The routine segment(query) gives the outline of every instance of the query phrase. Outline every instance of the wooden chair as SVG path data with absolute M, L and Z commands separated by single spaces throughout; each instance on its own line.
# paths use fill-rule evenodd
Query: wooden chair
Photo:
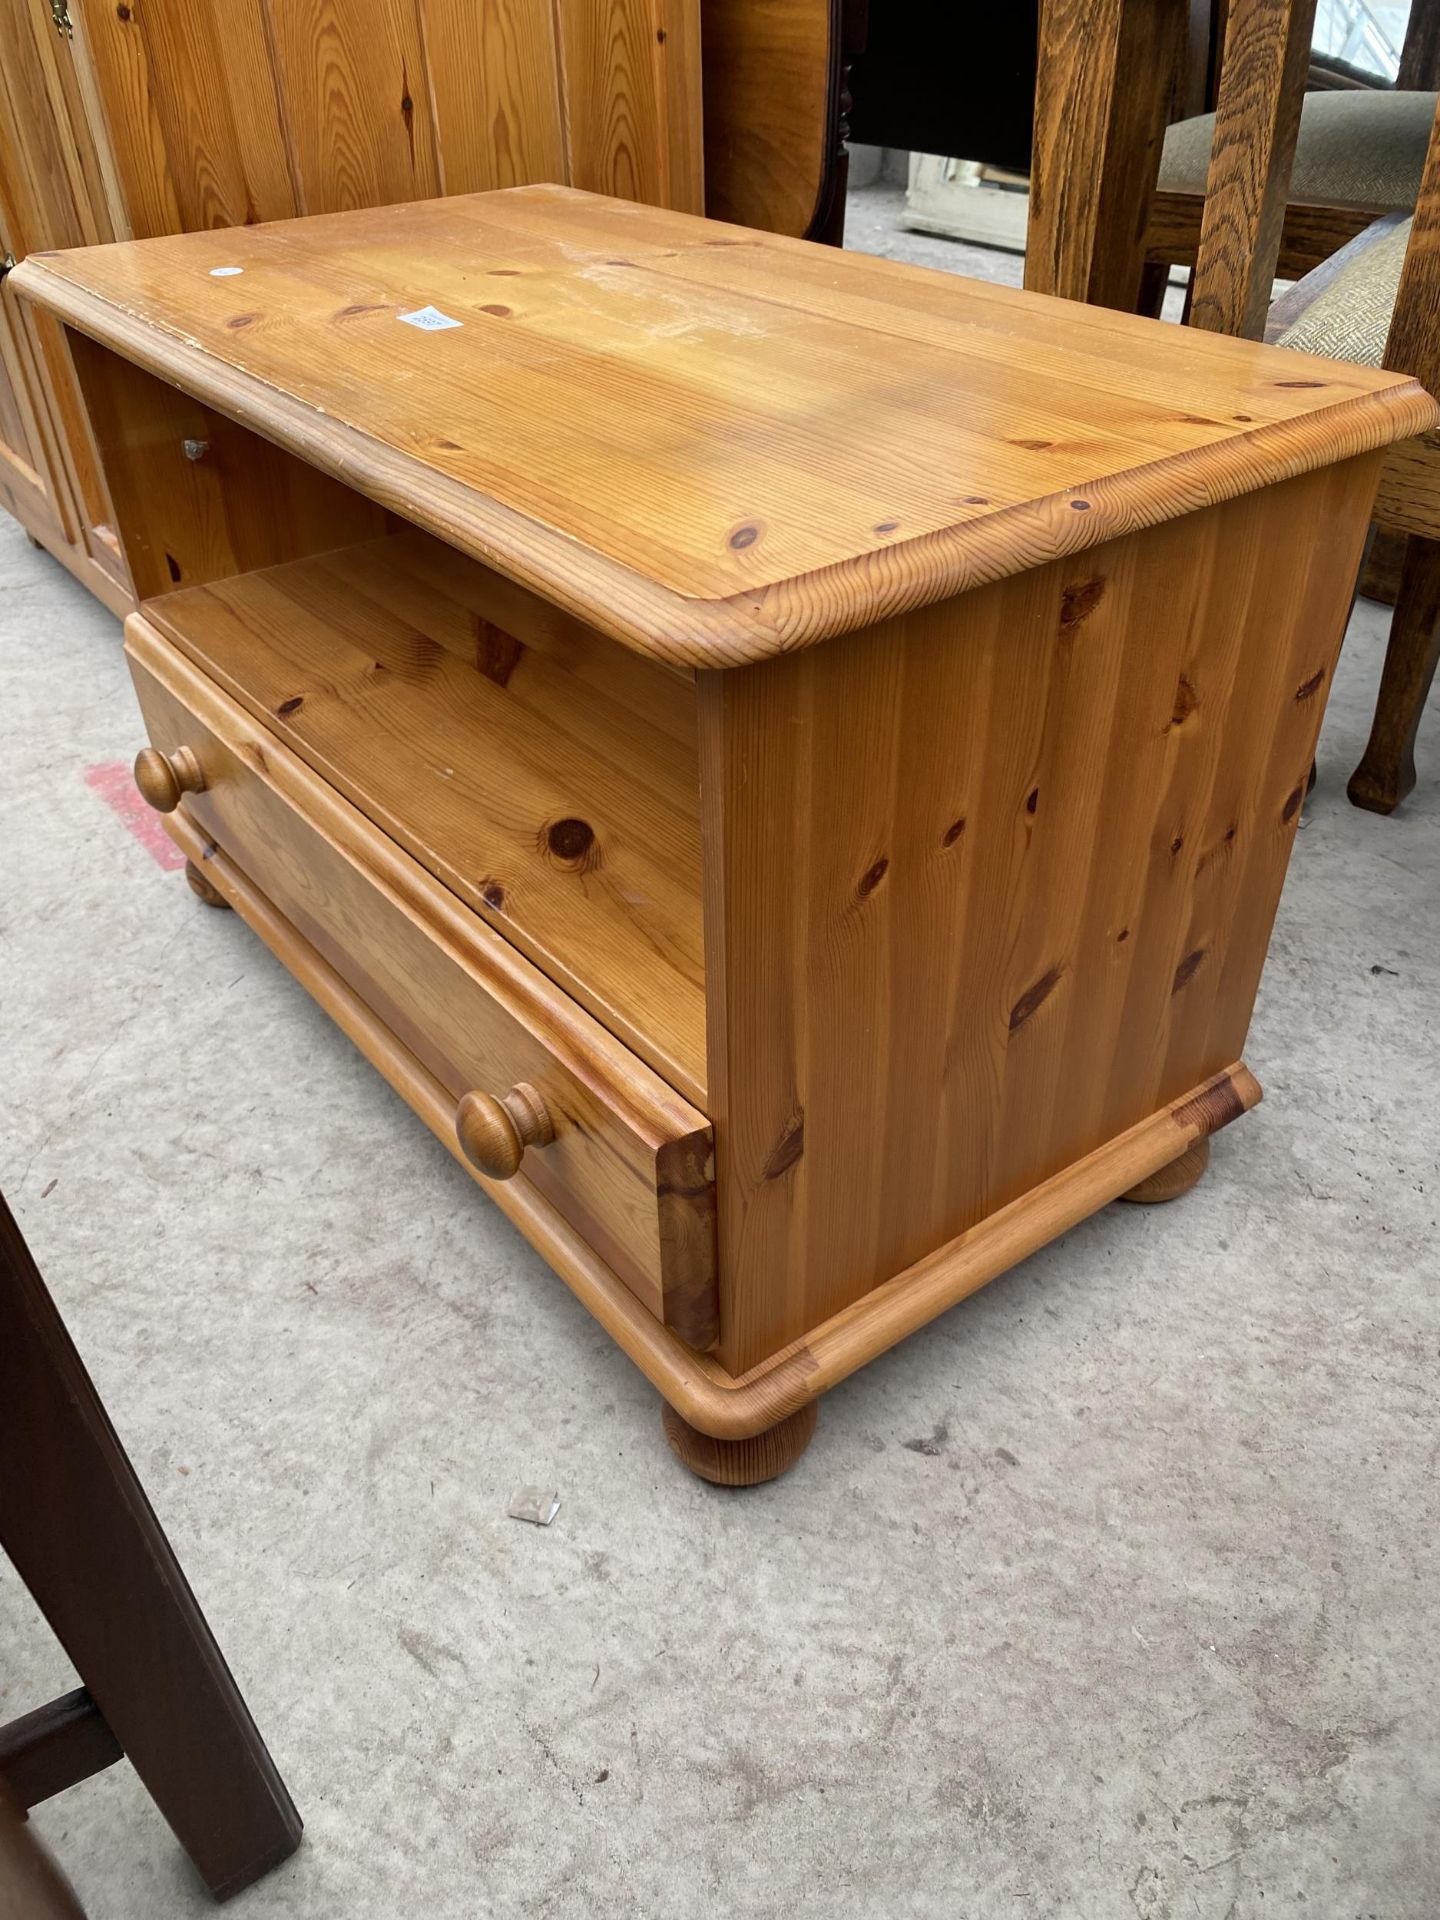
M 1146 0 L 1090 0 L 1093 31 L 1085 41 L 1059 31 L 1082 0 L 1044 0 L 1037 102 L 1038 197 L 1033 186 L 1026 284 L 1131 310 L 1138 303 L 1144 268 L 1143 226 L 1158 175 L 1170 74 L 1174 72 L 1185 8 Z M 1286 219 L 1316 0 L 1230 0 L 1189 320 L 1198 328 L 1258 339 L 1265 336 Z M 1414 785 L 1413 746 L 1436 661 L 1436 627 L 1440 606 L 1440 441 L 1428 436 L 1391 450 L 1385 465 L 1375 517 L 1377 525 L 1408 536 L 1372 739 L 1348 789 L 1355 804 L 1389 813 Z M 1384 366 L 1411 374 L 1433 392 L 1440 383 L 1440 159 L 1432 107 L 1431 132 L 1401 270 L 1394 241 L 1375 252 L 1394 222 L 1315 269 L 1306 298 L 1331 285 L 1329 312 L 1355 321 L 1348 336 L 1337 326 L 1319 347 L 1314 314 L 1304 335 L 1293 330 L 1299 312 L 1284 309 L 1270 337 L 1358 361 L 1377 355 Z M 1373 276 L 1388 258 L 1396 291 L 1388 328 L 1371 286 L 1361 323 L 1361 274 Z
M 1414 219 L 1383 218 L 1305 279 L 1272 317 L 1269 309 L 1298 129 L 1299 103 L 1291 77 L 1308 50 L 1314 0 L 1233 0 L 1216 114 L 1216 130 L 1191 307 L 1191 324 L 1411 373 L 1433 392 L 1440 383 L 1440 149 L 1434 100 Z M 1371 738 L 1347 788 L 1352 802 L 1375 812 L 1391 813 L 1415 783 L 1414 747 L 1440 644 L 1440 440 L 1430 435 L 1395 448 L 1387 458 L 1375 511 L 1375 526 L 1408 536 Z
M 1280 299 L 1271 312 L 1266 338 L 1304 351 L 1412 372 L 1432 393 L 1440 383 L 1440 119 L 1436 117 L 1415 215 L 1382 219 Z M 1387 458 L 1375 510 L 1375 527 L 1405 536 L 1397 593 L 1374 718 L 1367 747 L 1347 785 L 1354 804 L 1387 815 L 1415 787 L 1414 748 L 1440 652 L 1440 437 L 1429 435 L 1404 443 Z
M 1311 53 L 1277 261 L 1279 277 L 1298 280 L 1350 242 L 1381 215 L 1415 206 L 1440 82 L 1440 0 L 1413 0 L 1393 89 Z M 1147 263 L 1193 266 L 1197 253 L 1216 116 L 1191 100 L 1165 134 L 1145 242 Z M 1224 0 L 1204 5 L 1209 18 L 1211 77 L 1207 100 L 1213 100 L 1228 10 Z M 1197 0 L 1191 0 L 1192 38 L 1196 28 Z
M 1282 225 L 1276 272 L 1284 279 L 1299 279 L 1347 244 L 1382 214 L 1414 207 L 1436 106 L 1435 91 L 1349 89 L 1307 93 L 1304 97 L 1290 189 Z M 1171 265 L 1194 265 L 1198 246 L 1216 115 L 1209 113 L 1172 123 L 1164 138 L 1158 184 L 1146 239 L 1146 261 Z
M 22 1812 L 127 1756 L 213 1895 L 221 1901 L 238 1892 L 295 1851 L 302 1823 L 8 1208 L 0 1197 L 0 1544 L 41 1609 L 84 1683 L 81 1689 L 0 1728 L 0 1914 L 37 1917 L 81 1911 L 21 1826 Z

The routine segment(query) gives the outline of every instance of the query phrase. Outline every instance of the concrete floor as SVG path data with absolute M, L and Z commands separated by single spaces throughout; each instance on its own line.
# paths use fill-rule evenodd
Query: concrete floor
M 1211 1180 L 1171 1209 L 1111 1208 L 830 1395 L 814 1446 L 791 1477 L 741 1497 L 690 1480 L 664 1452 L 653 1391 L 235 916 L 202 909 L 108 806 L 104 771 L 128 762 L 141 737 L 112 619 L 0 520 L 0 665 L 8 773 L 0 789 L 1 1181 L 308 1822 L 301 1853 L 242 1900 L 253 1920 L 717 1915 L 936 1920 L 1419 1920 L 1440 1910 L 1440 1479 L 1436 1472 L 1440 1153 L 1440 725 L 1432 718 L 1417 795 L 1389 822 L 1351 810 L 1343 795 L 1373 700 L 1386 614 L 1361 602 L 1348 642 L 1248 1052 L 1269 1099 L 1217 1143 Z M 124 1764 L 36 1814 L 97 1920 L 201 1915 L 208 1900 Z M 74 1683 L 9 1568 L 0 1569 L 0 1720 Z M 554 1484 L 564 1504 L 548 1532 L 504 1516 L 517 1482 Z

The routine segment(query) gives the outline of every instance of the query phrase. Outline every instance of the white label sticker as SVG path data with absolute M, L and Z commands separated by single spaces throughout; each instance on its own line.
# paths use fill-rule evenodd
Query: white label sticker
M 209 270 L 210 277 L 230 277 L 242 274 L 244 269 L 238 266 L 220 266 Z
M 444 314 L 431 304 L 417 310 L 399 315 L 399 320 L 422 330 L 435 331 L 461 327 L 463 323 Z

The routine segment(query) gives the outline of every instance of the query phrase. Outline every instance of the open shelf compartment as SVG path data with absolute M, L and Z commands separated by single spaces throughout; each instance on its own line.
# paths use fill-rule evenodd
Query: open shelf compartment
M 634 655 L 421 532 L 409 530 L 165 594 L 144 602 L 144 616 L 225 690 L 686 1097 L 703 1107 L 707 1095 L 695 691 L 693 679 Z

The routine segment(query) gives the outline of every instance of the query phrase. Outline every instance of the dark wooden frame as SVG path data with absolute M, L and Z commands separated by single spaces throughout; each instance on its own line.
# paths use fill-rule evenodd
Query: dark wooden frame
M 85 1688 L 0 1729 L 0 1777 L 12 1800 L 26 1809 L 126 1755 L 213 1894 L 223 1901 L 295 1851 L 303 1825 L 8 1207 L 0 1197 L 0 1542 L 84 1682 Z

